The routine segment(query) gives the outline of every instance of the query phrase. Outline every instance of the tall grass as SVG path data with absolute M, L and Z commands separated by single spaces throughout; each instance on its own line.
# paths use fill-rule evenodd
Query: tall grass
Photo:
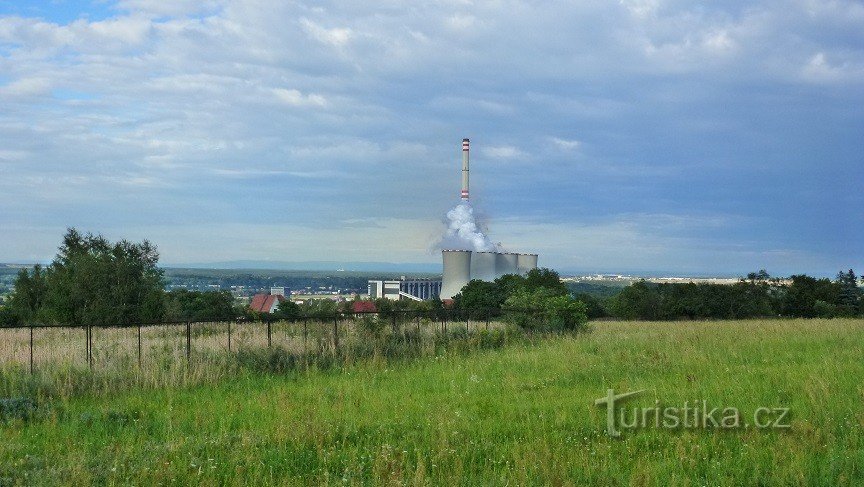
M 141 389 L 138 384 L 104 386 L 74 394 L 46 395 L 39 413 L 30 419 L 13 419 L 0 426 L 0 484 L 193 484 L 580 485 L 862 485 L 864 479 L 864 320 L 758 320 L 729 322 L 596 322 L 592 333 L 504 343 L 502 348 L 470 353 L 446 352 L 394 360 L 374 348 L 336 367 L 262 366 L 255 357 L 237 355 L 233 373 L 202 381 L 185 379 Z M 610 387 L 618 391 L 646 389 L 646 395 L 633 403 L 650 407 L 656 397 L 672 405 L 698 399 L 751 412 L 759 406 L 791 407 L 792 421 L 789 430 L 738 429 L 730 431 L 646 428 L 625 432 L 619 440 L 605 435 L 605 410 L 592 405 Z

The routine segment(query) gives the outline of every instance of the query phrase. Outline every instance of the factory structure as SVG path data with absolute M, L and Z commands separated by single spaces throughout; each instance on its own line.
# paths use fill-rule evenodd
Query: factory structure
M 369 298 L 376 298 L 426 300 L 438 298 L 445 300 L 451 299 L 460 292 L 462 288 L 472 280 L 492 281 L 504 275 L 511 274 L 523 275 L 533 269 L 537 269 L 538 254 L 454 249 L 443 249 L 442 254 L 443 271 L 442 280 L 422 279 L 376 280 L 369 280 Z M 469 202 L 470 141 L 466 137 L 462 142 L 462 161 L 460 198 L 465 203 Z

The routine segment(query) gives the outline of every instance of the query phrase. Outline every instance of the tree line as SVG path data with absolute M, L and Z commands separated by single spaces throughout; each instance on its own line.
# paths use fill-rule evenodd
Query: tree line
M 233 298 L 229 292 L 192 292 L 184 290 L 168 292 L 164 290 L 163 271 L 157 266 L 159 255 L 155 246 L 145 239 L 141 244 L 122 240 L 113 244 L 101 235 L 84 234 L 71 227 L 64 236 L 58 253 L 50 265 L 44 268 L 38 264 L 31 270 L 22 269 L 16 278 L 14 291 L 7 305 L 0 309 L 0 326 L 11 326 L 26 323 L 77 325 L 88 324 L 126 324 L 211 319 L 231 319 L 237 316 L 238 309 L 234 307 Z
M 731 285 L 704 283 L 664 283 L 658 284 L 642 281 L 631 284 L 612 297 L 601 297 L 581 292 L 573 297 L 586 303 L 590 318 L 612 317 L 623 319 L 656 320 L 700 319 L 733 319 L 775 317 L 823 318 L 844 317 L 855 317 L 864 315 L 864 301 L 858 278 L 852 270 L 838 272 L 836 279 L 816 278 L 802 274 L 794 275 L 787 279 L 772 278 L 765 270 L 748 274 L 747 278 Z
M 478 314 L 470 318 L 481 319 L 494 312 L 497 318 L 503 309 L 535 311 L 531 313 L 509 313 L 506 317 L 525 329 L 578 329 L 590 318 L 613 317 L 623 319 L 660 320 L 691 319 L 734 319 L 778 316 L 789 317 L 850 317 L 864 315 L 864 300 L 854 270 L 838 273 L 835 279 L 819 279 L 800 274 L 784 280 L 773 278 L 763 269 L 732 285 L 707 284 L 654 284 L 643 281 L 634 283 L 611 296 L 606 293 L 571 293 L 555 271 L 535 268 L 524 276 L 506 274 L 492 282 L 471 280 L 447 306 L 439 300 L 423 302 L 376 299 L 374 308 L 384 316 L 400 311 L 411 310 L 446 313 L 455 311 Z M 183 321 L 230 320 L 240 317 L 259 318 L 246 307 L 236 306 L 232 295 L 225 291 L 200 292 L 185 290 L 165 291 L 163 271 L 157 266 L 159 256 L 156 247 L 149 242 L 134 243 L 124 240 L 112 243 L 100 235 L 84 234 L 71 227 L 65 234 L 57 255 L 49 266 L 20 271 L 15 282 L 15 290 L 8 303 L 0 308 L 0 326 L 34 323 L 71 325 L 128 324 Z M 308 301 L 301 305 L 285 300 L 271 319 L 331 318 L 336 313 L 351 313 L 354 303 L 322 299 Z

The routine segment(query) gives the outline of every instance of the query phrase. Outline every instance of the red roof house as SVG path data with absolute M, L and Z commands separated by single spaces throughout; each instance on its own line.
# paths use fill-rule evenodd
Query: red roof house
M 253 312 L 266 313 L 274 313 L 280 304 L 288 299 L 281 295 L 257 294 L 253 296 L 250 304 L 250 308 Z
M 352 303 L 352 311 L 355 313 L 362 313 L 373 312 L 373 313 L 377 311 L 377 309 L 374 302 L 370 301 L 356 301 Z

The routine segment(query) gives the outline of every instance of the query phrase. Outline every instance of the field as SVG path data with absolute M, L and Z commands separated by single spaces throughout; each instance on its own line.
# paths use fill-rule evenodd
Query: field
M 269 374 L 251 367 L 208 364 L 211 369 L 129 368 L 124 379 L 111 378 L 117 371 L 71 372 L 29 379 L 23 372 L 4 371 L 0 383 L 4 395 L 27 394 L 38 396 L 38 411 L 30 420 L 10 419 L 0 427 L 0 485 L 91 484 L 228 484 L 531 485 L 862 485 L 864 476 L 864 319 L 712 322 L 596 322 L 589 333 L 518 341 L 494 350 L 454 351 L 397 362 L 377 356 L 340 367 L 300 368 Z M 654 427 L 624 429 L 618 439 L 606 435 L 606 410 L 593 404 L 611 388 L 617 393 L 645 389 L 626 406 L 682 405 L 703 400 L 713 406 L 738 408 L 748 420 L 759 407 L 789 408 L 787 429 Z

